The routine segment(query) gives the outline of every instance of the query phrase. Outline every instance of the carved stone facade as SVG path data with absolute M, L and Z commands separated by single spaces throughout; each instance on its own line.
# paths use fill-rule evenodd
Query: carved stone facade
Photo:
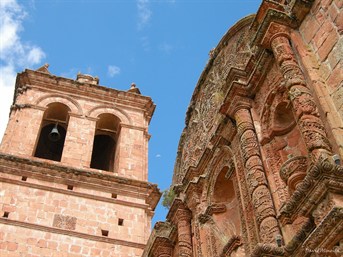
M 343 93 L 343 2 L 339 0 L 263 0 L 257 14 L 242 19 L 226 33 L 215 49 L 211 50 L 209 62 L 205 68 L 194 91 L 186 116 L 186 125 L 180 139 L 171 189 L 176 196 L 170 208 L 165 222 L 157 222 L 142 257 L 169 256 L 217 257 L 222 256 L 342 256 L 343 252 Z
M 156 185 L 147 181 L 148 173 L 147 163 L 149 134 L 148 127 L 155 108 L 151 98 L 141 95 L 138 88 L 134 85 L 127 91 L 119 91 L 98 85 L 99 80 L 88 75 L 78 74 L 76 80 L 58 77 L 50 73 L 46 65 L 36 70 L 26 70 L 17 76 L 15 96 L 11 110 L 9 122 L 0 149 L 0 256 L 99 256 L 140 257 L 151 232 L 151 219 L 161 195 Z

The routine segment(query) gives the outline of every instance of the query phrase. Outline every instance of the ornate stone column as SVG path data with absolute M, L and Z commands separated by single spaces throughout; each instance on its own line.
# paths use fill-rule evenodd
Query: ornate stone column
M 253 206 L 259 231 L 259 235 L 262 243 L 275 243 L 275 236 L 281 234 L 276 217 L 275 209 L 273 203 L 270 191 L 269 190 L 262 161 L 257 137 L 250 111 L 250 103 L 244 98 L 238 97 L 234 99 L 235 103 L 233 104 L 234 108 L 231 112 L 231 115 L 235 118 L 237 126 L 240 143 L 240 148 L 244 159 L 246 175 L 245 175 L 248 186 L 249 193 Z
M 179 252 L 179 256 L 184 257 L 191 257 L 193 256 L 192 249 L 192 245 L 191 224 L 191 214 L 189 210 L 185 209 L 178 209 L 176 214 L 177 224 L 178 234 Z
M 320 157 L 325 158 L 330 155 L 332 155 L 329 141 L 328 141 L 324 126 L 319 114 L 317 106 L 313 96 L 306 84 L 304 76 L 296 59 L 288 37 L 287 36 L 288 33 L 282 31 L 283 27 L 275 25 L 270 31 L 271 36 L 270 40 L 270 44 L 274 54 L 274 56 L 283 75 L 286 87 L 293 106 L 293 110 L 300 130 L 305 143 L 310 154 L 313 162 L 316 162 Z

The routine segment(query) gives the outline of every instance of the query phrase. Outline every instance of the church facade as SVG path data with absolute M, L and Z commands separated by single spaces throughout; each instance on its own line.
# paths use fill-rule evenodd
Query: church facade
M 186 116 L 186 124 L 180 139 L 172 184 L 169 195 L 171 203 L 165 222 L 156 223 L 142 257 L 165 257 L 174 256 L 200 257 L 277 256 L 343 256 L 343 100 L 343 0 L 263 0 L 257 14 L 242 19 L 229 29 L 216 48 L 210 52 L 210 58 L 195 88 Z
M 126 257 L 141 256 L 151 231 L 151 219 L 161 195 L 156 185 L 148 182 L 148 142 L 150 137 L 148 128 L 155 106 L 150 97 L 143 96 L 134 83 L 128 91 L 120 91 L 100 86 L 98 78 L 78 73 L 76 81 L 52 75 L 46 65 L 36 70 L 26 70 L 17 76 L 14 100 L 11 108 L 9 122 L 0 147 L 0 256 L 111 256 Z

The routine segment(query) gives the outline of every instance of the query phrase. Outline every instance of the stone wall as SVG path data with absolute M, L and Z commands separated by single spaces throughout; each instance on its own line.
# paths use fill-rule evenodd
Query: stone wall
M 343 130 L 343 126 L 342 122 L 343 116 L 343 75 L 342 71 L 343 67 L 343 3 L 339 0 L 326 0 L 324 1 L 316 0 L 313 5 L 310 11 L 299 28 L 298 33 L 294 33 L 294 46 L 298 53 L 303 64 L 304 70 L 307 74 L 314 91 L 329 125 L 329 131 L 332 130 L 332 136 L 337 143 L 334 149 L 342 155 L 343 153 L 343 140 L 342 136 Z
M 147 182 L 148 174 L 147 160 L 148 156 L 148 126 L 155 107 L 151 99 L 140 94 L 138 88 L 133 87 L 126 92 L 107 88 L 98 85 L 98 79 L 79 73 L 77 81 L 54 76 L 44 66 L 36 71 L 27 70 L 18 75 L 14 102 L 11 109 L 10 118 L 0 149 L 0 256 L 99 256 L 140 257 L 151 231 L 151 220 L 160 197 L 160 193 L 156 185 Z M 92 151 L 96 133 L 113 136 L 105 140 L 113 139 L 116 145 L 109 160 L 112 164 L 109 169 L 91 168 Z M 60 141 L 63 129 L 66 130 L 60 160 L 50 158 L 59 148 L 44 130 L 48 126 L 60 125 Z M 37 155 L 35 150 L 41 147 L 43 155 Z M 107 148 L 101 147 L 98 151 L 103 155 Z M 45 135 L 45 141 L 41 141 L 41 135 Z

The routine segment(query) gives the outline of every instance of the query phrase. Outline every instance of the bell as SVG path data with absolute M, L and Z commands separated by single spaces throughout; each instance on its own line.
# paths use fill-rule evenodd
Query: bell
M 58 141 L 61 137 L 61 136 L 58 130 L 58 125 L 57 122 L 49 134 L 48 137 L 50 141 L 54 142 Z

